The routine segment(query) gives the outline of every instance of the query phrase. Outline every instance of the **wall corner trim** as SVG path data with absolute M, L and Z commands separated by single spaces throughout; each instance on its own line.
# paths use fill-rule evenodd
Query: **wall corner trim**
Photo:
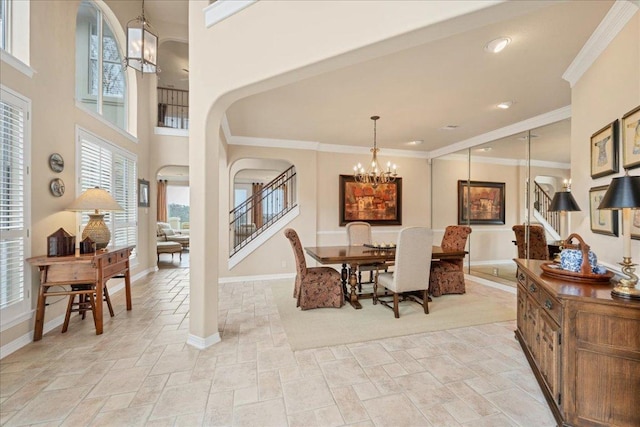
M 191 334 L 190 333 L 186 343 L 198 349 L 202 350 L 207 348 L 217 343 L 221 342 L 220 334 L 217 332 L 214 334 L 204 338 Z
M 573 87 L 624 27 L 634 14 L 638 11 L 639 7 L 635 2 L 627 1 L 616 1 L 570 65 L 562 76 L 563 79 L 569 82 L 571 87 Z
M 258 0 L 218 0 L 211 4 L 204 9 L 205 27 L 208 28 L 239 12 L 249 6 L 250 6 Z

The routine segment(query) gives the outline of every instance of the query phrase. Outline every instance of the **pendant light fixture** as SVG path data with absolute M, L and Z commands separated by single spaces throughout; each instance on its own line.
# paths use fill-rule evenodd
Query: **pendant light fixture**
M 144 10 L 144 0 L 142 0 L 142 14 L 127 23 L 127 54 L 125 60 L 126 65 L 144 74 L 152 74 L 158 72 L 157 62 L 158 42 L 158 37 L 150 23 L 146 20 Z
M 353 168 L 355 181 L 360 183 L 371 184 L 374 188 L 379 184 L 386 184 L 394 181 L 397 176 L 397 168 L 395 164 L 387 163 L 386 170 L 382 169 L 378 161 L 377 155 L 379 151 L 377 147 L 376 123 L 380 116 L 372 116 L 371 118 L 374 122 L 374 143 L 373 147 L 370 151 L 372 152 L 372 159 L 366 169 L 359 163 Z

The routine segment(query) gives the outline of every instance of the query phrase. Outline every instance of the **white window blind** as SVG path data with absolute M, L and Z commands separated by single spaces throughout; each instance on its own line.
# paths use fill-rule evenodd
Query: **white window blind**
M 29 151 L 28 140 L 29 130 L 27 116 L 29 104 L 24 100 L 2 89 L 0 99 L 0 267 L 0 308 L 4 325 L 6 320 L 26 313 L 30 308 L 30 295 L 27 286 L 29 275 L 24 260 L 30 254 L 28 232 L 30 218 L 28 206 L 29 195 L 28 174 Z
M 94 187 L 99 187 L 107 190 L 124 209 L 124 212 L 113 212 L 105 213 L 104 221 L 109 227 L 112 235 L 110 245 L 118 246 L 127 245 L 137 245 L 137 175 L 136 177 L 137 163 L 135 155 L 80 129 L 78 135 L 80 157 L 79 162 L 79 188 L 81 192 Z M 84 227 L 88 222 L 89 218 L 87 213 L 83 213 L 81 222 Z

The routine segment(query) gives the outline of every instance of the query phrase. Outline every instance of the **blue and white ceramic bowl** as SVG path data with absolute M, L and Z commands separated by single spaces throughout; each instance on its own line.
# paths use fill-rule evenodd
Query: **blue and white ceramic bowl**
M 562 269 L 574 272 L 580 272 L 582 263 L 582 251 L 577 249 L 562 249 L 560 256 L 560 264 Z M 589 264 L 591 265 L 593 273 L 598 273 L 600 270 L 597 265 L 597 258 L 595 254 L 590 250 L 588 254 L 589 260 Z

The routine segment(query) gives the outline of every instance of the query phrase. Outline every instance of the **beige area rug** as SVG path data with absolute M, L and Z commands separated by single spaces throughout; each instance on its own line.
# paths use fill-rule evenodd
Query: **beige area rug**
M 295 300 L 292 296 L 293 280 L 272 281 L 271 287 L 281 320 L 292 350 L 299 350 L 352 343 L 419 333 L 443 330 L 496 322 L 512 320 L 516 318 L 516 306 L 515 295 L 467 281 L 467 293 L 460 295 L 444 295 L 434 299 L 429 305 L 429 315 L 424 314 L 420 305 L 412 301 L 400 302 L 400 319 L 395 319 L 391 310 L 379 304 L 374 306 L 371 299 L 361 300 L 363 306 L 362 310 L 355 310 L 348 304 L 339 309 L 327 308 L 303 311 L 296 307 Z

